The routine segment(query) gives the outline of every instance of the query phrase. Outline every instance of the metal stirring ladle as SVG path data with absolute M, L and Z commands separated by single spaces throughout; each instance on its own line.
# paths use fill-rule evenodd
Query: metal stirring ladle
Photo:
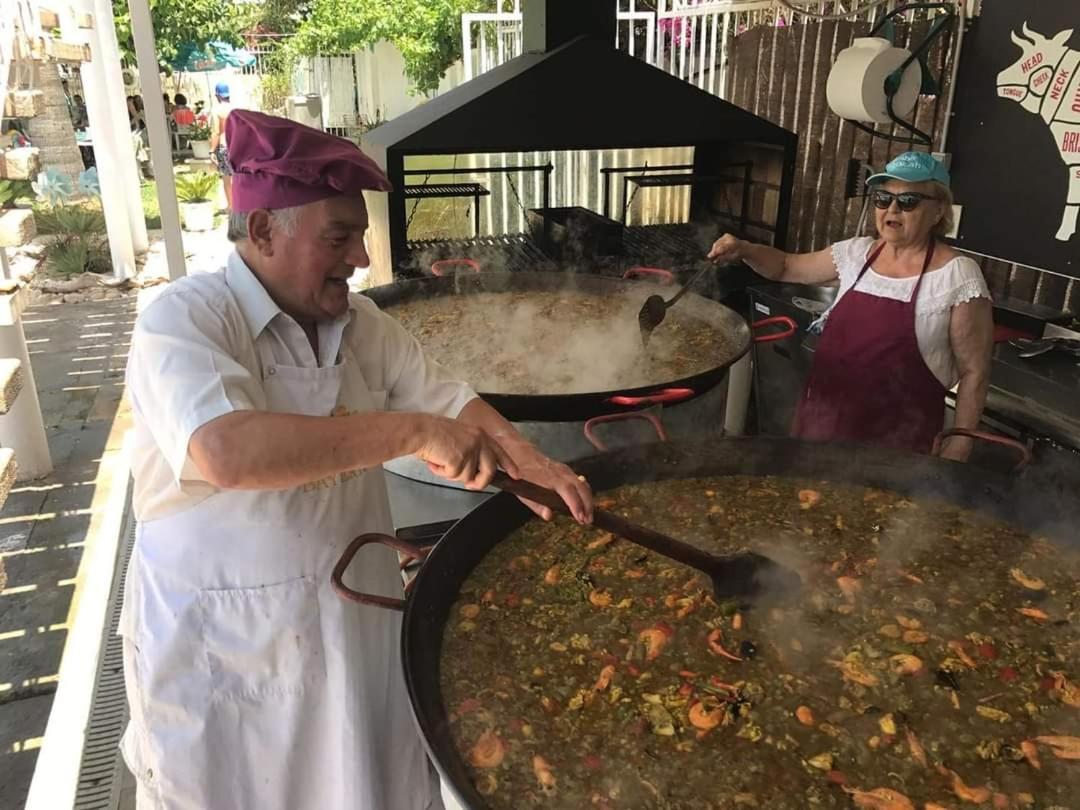
M 643 345 L 647 346 L 653 330 L 663 322 L 667 309 L 673 306 L 706 271 L 717 266 L 712 264 L 704 264 L 671 299 L 665 301 L 661 295 L 657 294 L 650 295 L 644 303 L 638 314 L 638 321 Z
M 725 556 L 715 556 L 684 542 L 631 522 L 609 511 L 594 508 L 592 525 L 657 553 L 701 571 L 709 577 L 717 600 L 737 599 L 746 602 L 759 601 L 765 597 L 775 598 L 793 595 L 801 588 L 801 579 L 797 573 L 769 558 L 753 552 L 746 552 Z M 525 480 L 514 480 L 499 470 L 491 482 L 496 488 L 541 504 L 559 513 L 569 514 L 569 509 L 557 493 Z

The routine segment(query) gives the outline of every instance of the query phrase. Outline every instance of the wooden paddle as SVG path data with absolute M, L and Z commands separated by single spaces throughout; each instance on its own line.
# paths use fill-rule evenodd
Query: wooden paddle
M 711 579 L 716 600 L 736 599 L 750 601 L 788 596 L 798 591 L 801 586 L 801 578 L 792 570 L 762 555 L 752 552 L 723 556 L 715 556 L 687 543 L 631 522 L 620 516 L 602 509 L 594 509 L 592 525 L 662 555 L 703 572 Z M 496 488 L 545 506 L 556 512 L 569 515 L 569 509 L 557 493 L 525 480 L 514 480 L 499 470 L 491 483 Z

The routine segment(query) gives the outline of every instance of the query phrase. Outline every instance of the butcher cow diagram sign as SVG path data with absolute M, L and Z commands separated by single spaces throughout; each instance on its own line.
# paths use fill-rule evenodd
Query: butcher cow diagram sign
M 1069 48 L 1067 44 L 1073 33 L 1072 29 L 1063 31 L 1051 38 L 1031 30 L 1025 21 L 1022 35 L 1012 33 L 1012 40 L 1021 50 L 1020 58 L 997 77 L 998 94 L 1002 97 L 1016 101 L 1028 112 L 1039 115 L 1048 125 L 1066 168 L 1069 179 L 1068 193 L 1060 228 L 1055 237 L 1066 242 L 1076 233 L 1080 202 L 1080 51 Z
M 958 243 L 961 247 L 995 257 L 1080 277 L 1080 35 L 1080 5 L 1073 0 L 1045 0 L 1039 3 L 985 3 L 963 47 L 954 121 L 949 149 L 953 154 L 954 185 L 958 204 L 963 207 Z

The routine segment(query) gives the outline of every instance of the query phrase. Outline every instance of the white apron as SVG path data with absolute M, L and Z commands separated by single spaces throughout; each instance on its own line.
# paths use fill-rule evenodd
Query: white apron
M 121 747 L 139 783 L 138 810 L 207 810 L 211 808 L 421 810 L 443 806 L 412 718 L 399 659 L 400 614 L 344 602 L 330 589 L 330 571 L 346 544 L 359 533 L 393 531 L 383 474 L 379 467 L 286 491 L 224 491 L 177 515 L 140 524 L 127 582 L 120 632 L 125 638 L 125 667 L 132 720 Z M 265 347 L 260 347 L 264 382 L 271 411 L 312 415 L 377 410 L 385 406 L 386 392 L 369 391 L 350 350 L 343 345 L 343 361 L 332 368 L 281 367 Z M 402 595 L 396 557 L 389 549 L 368 547 L 354 560 L 345 578 L 352 588 L 392 596 Z

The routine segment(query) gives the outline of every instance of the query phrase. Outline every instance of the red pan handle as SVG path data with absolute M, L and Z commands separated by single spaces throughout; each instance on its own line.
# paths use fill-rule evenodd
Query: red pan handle
M 479 262 L 466 258 L 454 258 L 435 261 L 431 266 L 431 271 L 434 276 L 438 277 L 442 277 L 447 269 L 457 266 L 464 266 L 469 268 L 474 272 L 478 273 L 482 270 Z
M 659 268 L 638 266 L 627 269 L 621 278 L 626 279 L 630 279 L 645 276 L 651 276 L 663 284 L 668 285 L 673 284 L 675 280 L 675 276 L 670 270 Z
M 406 603 L 404 599 L 400 599 L 358 592 L 345 585 L 342 578 L 346 570 L 359 550 L 366 545 L 376 543 L 392 548 L 407 557 L 406 564 L 412 561 L 423 562 L 431 548 L 420 548 L 392 536 L 379 533 L 368 533 L 355 538 L 346 548 L 331 574 L 331 584 L 336 593 L 344 599 L 362 604 L 403 611 Z M 411 589 L 412 581 L 405 588 L 406 597 Z
M 648 395 L 637 397 L 622 395 L 611 396 L 605 402 L 619 406 L 630 407 L 677 403 L 693 397 L 697 393 L 691 388 L 667 388 Z
M 938 456 L 942 449 L 944 440 L 953 436 L 963 436 L 1007 447 L 1015 451 L 1019 456 L 1019 460 L 1013 469 L 1013 473 L 1018 473 L 1029 465 L 1033 459 L 1032 451 L 1024 444 L 1007 436 L 962 428 L 952 428 L 941 432 L 935 437 L 931 451 L 931 456 Z
M 586 421 L 584 427 L 585 438 L 599 451 L 604 451 L 609 448 L 597 437 L 593 431 L 594 426 L 601 423 L 637 419 L 645 420 L 652 425 L 661 441 L 668 441 L 668 437 L 661 421 L 658 417 L 651 413 L 637 411 L 596 416 Z
M 753 339 L 755 343 L 760 343 L 771 342 L 785 339 L 794 335 L 798 328 L 798 323 L 789 317 L 780 315 L 762 319 L 751 323 L 751 330 L 772 325 L 785 325 L 784 331 L 759 336 L 755 335 Z

